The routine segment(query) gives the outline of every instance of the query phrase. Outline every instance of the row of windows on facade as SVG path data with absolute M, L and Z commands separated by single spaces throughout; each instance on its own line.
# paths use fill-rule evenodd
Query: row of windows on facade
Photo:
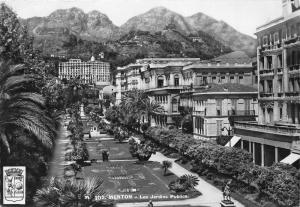
M 87 74 L 85 73 L 93 74 L 97 73 L 100 74 L 98 73 L 102 74 L 106 74 L 109 73 L 109 70 L 102 70 L 90 71 L 80 70 L 77 70 L 73 71 L 61 71 L 58 73 L 63 74 L 71 74 L 75 73 L 80 74 Z
M 230 76 L 229 80 L 226 80 L 225 76 L 217 77 L 214 76 L 210 78 L 213 79 L 210 81 L 209 82 L 207 77 L 196 78 L 195 83 L 195 85 L 202 85 L 210 83 L 241 83 L 239 82 L 245 78 L 243 76 L 239 76 L 236 80 L 234 76 Z M 164 80 L 162 79 L 158 79 L 157 82 L 157 87 L 159 88 L 164 86 Z M 174 86 L 179 86 L 179 79 L 174 78 Z
M 110 76 L 89 76 L 73 75 L 59 75 L 59 78 L 64 78 L 68 79 L 72 78 L 87 79 L 97 79 L 101 78 L 106 79 L 110 79 Z
M 300 23 L 296 23 L 298 24 L 294 24 L 287 26 L 287 29 L 281 29 L 277 31 L 273 32 L 269 32 L 271 33 L 265 35 L 260 38 L 258 38 L 259 42 L 259 45 L 263 46 L 272 45 L 280 43 L 282 39 L 287 39 L 299 36 L 300 32 Z
M 287 66 L 290 67 L 300 64 L 300 51 L 298 51 L 292 50 L 294 51 L 289 51 L 287 57 Z M 264 57 L 260 58 L 260 68 L 261 70 L 266 69 L 271 70 L 269 69 L 274 69 L 275 66 L 273 64 L 273 57 L 271 56 L 266 56 L 266 63 L 265 65 Z M 283 67 L 282 60 L 282 55 L 278 55 L 274 56 L 276 62 L 277 68 L 281 68 Z
M 60 62 L 59 67 L 95 67 L 106 66 L 106 67 L 110 65 L 107 63 L 87 63 L 77 62 L 73 62 L 71 63 L 61 63 Z
M 260 81 L 260 92 L 267 93 L 273 93 L 273 80 L 264 80 Z M 296 78 L 291 78 L 289 79 L 288 90 L 290 92 L 300 92 L 300 78 L 298 77 Z M 278 88 L 277 92 L 279 92 L 279 93 L 283 92 L 283 83 L 282 79 L 278 79 L 277 84 L 276 84 Z
M 79 75 L 75 74 L 67 75 L 63 74 L 58 76 L 63 77 L 73 77 L 88 78 L 95 78 L 95 77 L 99 78 L 103 77 L 104 78 L 108 78 L 111 76 L 107 75 Z

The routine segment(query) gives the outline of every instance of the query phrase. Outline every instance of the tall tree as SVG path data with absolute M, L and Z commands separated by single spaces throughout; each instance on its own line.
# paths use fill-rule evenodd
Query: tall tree
M 32 51 L 32 41 L 29 37 L 26 27 L 22 26 L 19 21 L 16 14 L 6 4 L 2 3 L 0 5 L 0 61 L 6 61 L 10 60 L 19 63 L 24 59 L 26 53 L 28 56 L 28 51 Z
M 52 148 L 55 135 L 55 129 L 53 120 L 46 114 L 44 108 L 45 100 L 41 95 L 33 91 L 31 87 L 32 84 L 35 80 L 33 75 L 23 75 L 24 67 L 21 65 L 10 66 L 2 62 L 0 65 L 0 140 L 5 147 L 7 152 L 10 152 L 10 146 L 13 137 L 12 134 L 16 129 L 23 129 L 29 132 L 44 146 L 48 148 Z
M 163 108 L 156 102 L 155 101 L 151 101 L 147 94 L 143 91 L 139 90 L 134 90 L 127 92 L 122 99 L 121 104 L 121 105 L 127 112 L 136 116 L 138 122 L 142 115 L 146 115 L 148 120 L 149 124 L 151 120 L 151 115 L 156 112 L 162 112 Z

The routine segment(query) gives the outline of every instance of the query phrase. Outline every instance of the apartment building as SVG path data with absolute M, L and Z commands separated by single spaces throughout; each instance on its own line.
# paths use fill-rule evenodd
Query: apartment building
M 232 135 L 234 121 L 239 120 L 255 121 L 257 114 L 257 88 L 255 87 L 257 80 L 255 69 L 250 58 L 242 52 L 233 52 L 219 57 L 215 59 L 197 64 L 188 65 L 183 68 L 183 79 L 186 86 L 180 91 L 180 106 L 192 114 L 193 120 L 193 132 L 195 138 L 215 138 L 221 135 Z
M 181 72 L 184 66 L 195 63 L 200 62 L 200 58 L 147 58 L 143 59 L 138 59 L 135 64 L 130 64 L 124 67 L 117 68 L 116 83 L 117 90 L 116 99 L 117 104 L 121 101 L 122 94 L 128 90 L 137 89 L 144 90 L 149 96 L 152 101 L 156 101 L 164 108 L 164 112 L 155 114 L 151 117 L 151 125 L 154 126 L 158 125 L 163 126 L 174 124 L 172 117 L 179 115 L 178 107 L 179 103 L 179 93 L 183 86 L 182 77 Z
M 97 61 L 93 56 L 90 61 L 85 62 L 80 60 L 81 59 L 71 59 L 67 62 L 63 62 L 59 63 L 59 78 L 62 79 L 66 79 L 68 80 L 78 78 L 80 79 L 81 83 L 86 84 L 107 85 L 111 84 L 110 83 L 110 64 L 106 62 Z
M 275 162 L 283 162 L 293 164 L 299 168 L 300 150 L 300 127 L 299 123 L 300 115 L 300 21 L 300 13 L 299 0 L 282 0 L 282 16 L 267 23 L 257 28 L 256 34 L 258 39 L 257 58 L 258 80 L 258 97 L 259 113 L 258 122 L 249 123 L 243 122 L 235 122 L 235 140 L 232 144 L 247 150 L 253 154 L 254 163 L 264 166 L 273 164 Z
M 151 125 L 166 127 L 170 125 L 178 124 L 178 117 L 181 117 L 180 108 L 181 107 L 193 116 L 194 137 L 209 138 L 214 138 L 220 135 L 223 130 L 232 131 L 232 126 L 233 120 L 254 120 L 257 113 L 257 87 L 252 86 L 256 84 L 257 78 L 251 59 L 244 52 L 234 52 L 209 61 L 201 61 L 197 58 L 149 58 L 137 60 L 135 64 L 130 64 L 127 66 L 118 68 L 116 77 L 117 89 L 117 104 L 121 101 L 122 93 L 128 90 L 137 89 L 144 90 L 149 95 L 150 99 L 160 104 L 165 110 L 161 113 L 153 114 L 151 118 Z M 231 116 L 231 122 L 228 120 Z M 203 111 L 199 111 L 200 107 Z

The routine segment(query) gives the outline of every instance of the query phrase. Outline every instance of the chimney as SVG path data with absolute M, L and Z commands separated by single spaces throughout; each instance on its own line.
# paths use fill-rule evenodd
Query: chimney
M 284 16 L 284 18 L 288 16 L 292 13 L 292 1 L 295 1 L 293 0 L 282 0 L 283 18 Z

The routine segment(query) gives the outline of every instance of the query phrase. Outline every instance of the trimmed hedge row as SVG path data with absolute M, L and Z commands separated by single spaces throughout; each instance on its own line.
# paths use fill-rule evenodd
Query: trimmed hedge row
M 182 133 L 180 130 L 172 129 L 167 130 L 165 129 L 154 127 L 150 127 L 145 134 L 145 138 L 149 138 L 162 145 L 165 147 L 174 149 L 186 157 L 190 158 L 196 166 L 201 165 L 210 170 L 233 178 L 239 181 L 256 186 L 260 193 L 264 193 L 277 204 L 281 206 L 295 206 L 299 203 L 300 187 L 300 171 L 289 165 L 278 163 L 268 167 L 262 167 L 253 164 L 252 156 L 249 152 L 236 148 L 231 148 L 218 145 L 209 141 L 198 140 L 194 139 L 192 135 Z

